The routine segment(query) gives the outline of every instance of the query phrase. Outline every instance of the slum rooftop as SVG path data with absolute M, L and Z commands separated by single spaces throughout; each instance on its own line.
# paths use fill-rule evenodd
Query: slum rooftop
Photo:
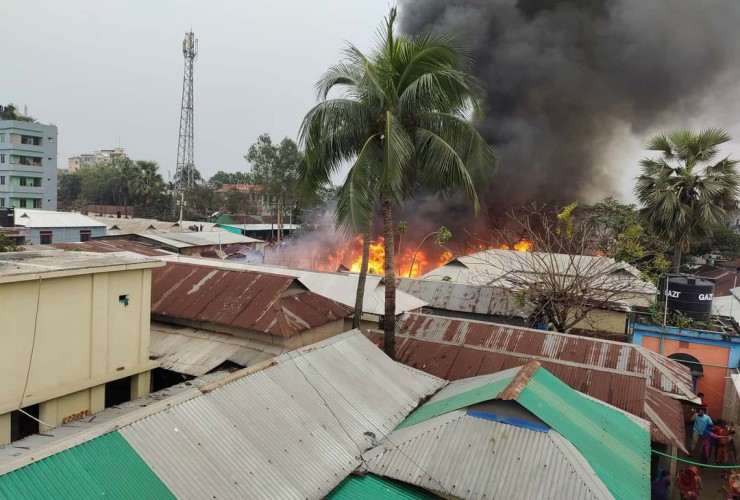
M 5 282 L 22 281 L 82 274 L 89 274 L 93 272 L 106 272 L 161 267 L 165 264 L 159 260 L 127 252 L 110 253 L 104 254 L 71 251 L 45 250 L 43 251 L 31 251 L 0 253 L 0 283 Z

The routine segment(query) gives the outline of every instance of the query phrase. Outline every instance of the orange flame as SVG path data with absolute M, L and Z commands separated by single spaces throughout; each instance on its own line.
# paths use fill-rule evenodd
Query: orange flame
M 531 252 L 533 248 L 533 245 L 531 241 L 525 238 L 521 238 L 518 242 L 514 244 L 514 250 L 522 252 Z
M 362 238 L 358 237 L 346 243 L 341 247 L 327 252 L 324 262 L 316 262 L 315 268 L 320 270 L 335 271 L 343 266 L 353 272 L 360 272 L 362 260 Z M 429 259 L 423 250 L 419 250 L 414 258 L 414 249 L 408 248 L 403 250 L 401 257 L 396 255 L 396 264 L 395 272 L 396 276 L 408 277 L 413 262 L 411 277 L 417 277 L 424 273 L 429 263 Z M 370 242 L 369 250 L 368 273 L 382 275 L 385 271 L 385 252 L 384 241 L 382 237 Z

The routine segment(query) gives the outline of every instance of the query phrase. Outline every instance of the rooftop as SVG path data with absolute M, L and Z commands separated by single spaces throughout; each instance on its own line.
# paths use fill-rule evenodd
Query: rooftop
M 413 413 L 392 433 L 375 448 L 363 454 L 366 469 L 372 473 L 408 482 L 445 495 L 468 498 L 582 498 L 586 499 L 619 498 L 648 498 L 650 473 L 650 442 L 646 422 L 584 395 L 569 387 L 534 360 L 524 366 L 485 376 L 452 382 L 434 395 L 428 402 Z
M 52 485 L 59 491 L 97 492 L 115 497 L 125 491 L 136 497 L 149 498 L 166 488 L 168 496 L 196 498 L 324 498 L 362 463 L 361 453 L 393 430 L 420 402 L 444 385 L 444 381 L 392 361 L 355 330 L 295 351 L 178 395 L 175 401 L 164 400 L 93 428 L 97 415 L 51 431 L 52 435 L 77 424 L 88 428 L 70 439 L 56 440 L 31 454 L 19 448 L 20 456 L 0 469 L 0 496 L 38 496 Z M 81 446 L 97 439 L 109 441 L 114 446 Z
M 52 248 L 62 250 L 92 252 L 98 253 L 129 252 L 146 256 L 157 256 L 172 255 L 171 252 L 154 247 L 143 242 L 137 242 L 129 239 L 115 238 L 95 238 L 85 242 L 69 243 L 54 243 L 47 245 L 39 245 L 34 248 Z
M 109 235 L 132 234 L 150 232 L 166 232 L 175 231 L 180 232 L 182 229 L 177 222 L 172 222 L 160 221 L 155 219 L 133 218 L 122 218 L 98 216 L 90 216 L 90 218 L 107 227 Z
M 163 261 L 128 252 L 105 253 L 107 254 L 72 251 L 49 250 L 0 253 L 0 283 L 42 279 L 84 274 L 162 267 Z
M 30 228 L 57 228 L 96 227 L 104 227 L 106 225 L 90 217 L 74 212 L 62 212 L 37 209 L 15 208 L 15 225 Z
M 161 321 L 181 320 L 206 323 L 260 332 L 285 338 L 289 338 L 311 329 L 350 316 L 351 309 L 341 304 L 309 291 L 294 277 L 241 270 L 219 269 L 203 265 L 185 264 L 169 262 L 165 267 L 154 271 L 152 277 L 152 316 Z
M 203 232 L 169 232 L 163 233 L 155 232 L 143 233 L 136 235 L 141 239 L 153 241 L 168 246 L 176 248 L 188 248 L 221 245 L 246 244 L 266 244 L 261 240 L 244 236 L 226 231 L 205 231 Z

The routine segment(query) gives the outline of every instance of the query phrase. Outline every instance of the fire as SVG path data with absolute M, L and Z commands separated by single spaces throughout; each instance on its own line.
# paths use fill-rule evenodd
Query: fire
M 531 252 L 533 248 L 533 245 L 531 241 L 525 238 L 521 238 L 518 242 L 514 244 L 514 250 L 522 252 Z
M 359 237 L 351 240 L 341 247 L 328 251 L 325 257 L 325 262 L 316 262 L 315 267 L 320 270 L 336 271 L 341 265 L 353 272 L 360 272 L 362 260 L 362 238 Z M 396 276 L 408 277 L 413 262 L 413 268 L 410 274 L 411 277 L 418 277 L 426 271 L 430 262 L 426 252 L 419 250 L 414 258 L 415 249 L 404 248 L 401 256 L 396 255 L 396 263 L 395 272 Z M 369 250 L 368 273 L 382 275 L 385 271 L 385 252 L 384 241 L 382 237 L 370 242 Z M 440 261 L 444 258 L 440 255 Z M 446 263 L 448 259 L 441 263 Z

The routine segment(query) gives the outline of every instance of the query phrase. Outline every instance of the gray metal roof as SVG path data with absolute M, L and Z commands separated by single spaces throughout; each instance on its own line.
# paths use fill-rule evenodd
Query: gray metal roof
M 517 302 L 516 294 L 510 289 L 503 287 L 483 286 L 443 281 L 406 278 L 398 278 L 398 289 L 426 302 L 433 308 L 486 315 L 507 316 L 527 316 L 531 309 L 531 305 L 520 306 Z
M 209 372 L 226 361 L 230 361 L 243 367 L 247 367 L 272 358 L 287 351 L 283 348 L 231 335 L 154 322 L 151 326 L 149 356 L 157 359 L 163 368 L 190 375 L 199 376 Z
M 120 432 L 176 496 L 184 498 L 322 498 L 361 464 L 361 454 L 393 430 L 418 403 L 444 385 L 444 381 L 391 361 L 357 330 L 278 356 L 273 366 L 239 379 L 213 391 L 124 427 Z
M 568 441 L 555 431 L 542 432 L 471 416 L 464 410 L 458 410 L 391 433 L 380 445 L 364 454 L 365 468 L 370 472 L 409 483 L 443 494 L 468 499 L 608 499 L 613 497 L 580 452 Z
M 157 233 L 153 232 L 136 234 L 139 238 L 154 241 L 177 248 L 186 248 L 219 245 L 244 244 L 256 243 L 264 246 L 264 241 L 228 232 L 220 231 L 213 232 L 163 232 Z

